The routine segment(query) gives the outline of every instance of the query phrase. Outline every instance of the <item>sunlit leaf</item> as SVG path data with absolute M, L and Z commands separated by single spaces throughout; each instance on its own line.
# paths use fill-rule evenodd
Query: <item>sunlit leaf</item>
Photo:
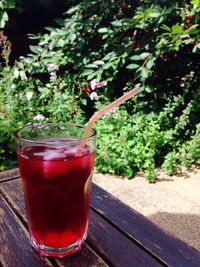
M 136 69 L 140 67 L 138 64 L 137 64 L 131 63 L 133 64 L 130 64 L 125 68 L 130 69 Z

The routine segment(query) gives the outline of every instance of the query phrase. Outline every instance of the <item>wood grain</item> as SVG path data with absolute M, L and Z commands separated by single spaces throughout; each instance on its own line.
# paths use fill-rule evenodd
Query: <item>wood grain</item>
M 93 185 L 92 195 L 91 200 L 91 206 L 120 229 L 126 233 L 130 238 L 132 238 L 141 246 L 164 262 L 167 266 L 186 267 L 200 267 L 200 252 L 184 243 L 184 242 L 165 232 L 158 227 L 143 216 L 126 205 L 101 188 L 95 185 Z
M 119 231 L 111 224 L 100 216 L 94 211 L 90 210 L 89 222 L 88 241 L 96 248 L 94 249 L 98 251 L 107 259 L 111 266 L 120 267 L 130 267 L 135 266 L 133 267 L 155 266 L 153 267 L 164 266 L 156 260 L 147 254 L 143 249 L 139 247 L 130 239 L 126 237 L 123 233 Z
M 0 182 L 6 181 L 12 179 L 19 177 L 19 169 L 17 168 L 9 170 L 5 171 L 1 171 L 0 174 Z
M 24 221 L 27 221 L 26 214 L 25 203 L 24 199 L 23 190 L 22 184 L 20 179 L 13 179 L 15 180 L 10 180 L 3 183 L 0 183 L 0 191 L 11 205 L 14 210 L 19 214 L 20 214 Z
M 1 235 L 0 242 L 0 261 L 4 267 L 28 267 L 32 266 L 36 267 L 49 266 L 53 266 L 48 259 L 41 257 L 33 251 L 29 243 L 28 233 L 22 224 L 19 220 L 15 215 L 1 195 L 0 196 L 0 237 Z
M 70 266 L 77 267 L 108 267 L 109 265 L 104 262 L 106 261 L 103 261 L 101 257 L 100 257 L 90 248 L 88 244 L 84 243 L 83 246 L 80 251 L 74 254 L 72 254 L 62 259 L 56 260 L 57 265 L 60 267 L 72 267 Z

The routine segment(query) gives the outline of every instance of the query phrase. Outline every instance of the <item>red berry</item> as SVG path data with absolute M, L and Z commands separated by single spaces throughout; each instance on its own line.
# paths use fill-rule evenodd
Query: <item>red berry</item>
M 70 113 L 72 115 L 76 114 L 75 113 L 75 110 L 71 110 Z
M 76 103 L 77 106 L 79 102 L 78 100 L 74 103 Z
M 186 15 L 186 19 L 191 19 L 192 15 L 193 14 L 189 13 Z
M 160 57 L 165 63 L 167 60 L 168 60 L 166 56 L 165 58 L 165 56 L 161 54 Z
M 89 88 L 87 88 L 87 92 L 90 93 L 91 91 L 91 89 Z
M 179 57 L 178 56 L 177 53 L 174 53 L 173 56 L 175 58 Z
M 189 28 L 193 26 L 193 23 L 188 23 L 187 27 L 188 25 L 188 29 Z
M 137 46 L 136 42 L 133 40 L 132 43 L 132 49 L 135 49 Z
M 86 91 L 87 90 L 84 86 L 84 88 L 82 88 L 82 91 Z

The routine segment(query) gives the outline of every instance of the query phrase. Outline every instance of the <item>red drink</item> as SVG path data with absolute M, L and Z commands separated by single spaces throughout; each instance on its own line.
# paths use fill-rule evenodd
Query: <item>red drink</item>
M 31 241 L 32 245 L 43 255 L 62 257 L 80 249 L 82 243 L 86 237 L 88 218 L 89 203 L 94 159 L 94 149 L 92 150 L 88 144 L 83 149 L 77 153 L 79 144 L 75 143 L 73 145 L 72 139 L 49 139 L 47 140 L 42 140 L 42 144 L 32 145 L 31 144 L 24 146 L 18 154 L 19 166 L 24 189 Z

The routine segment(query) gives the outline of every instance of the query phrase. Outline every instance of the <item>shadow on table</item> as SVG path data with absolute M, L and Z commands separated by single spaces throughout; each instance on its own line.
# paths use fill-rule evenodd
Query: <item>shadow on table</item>
M 200 251 L 200 215 L 188 214 L 176 214 L 164 212 L 158 212 L 158 213 L 148 216 L 148 219 L 155 223 L 156 224 L 161 228 L 165 230 L 176 237 L 182 240 L 191 246 L 196 248 L 196 249 Z

